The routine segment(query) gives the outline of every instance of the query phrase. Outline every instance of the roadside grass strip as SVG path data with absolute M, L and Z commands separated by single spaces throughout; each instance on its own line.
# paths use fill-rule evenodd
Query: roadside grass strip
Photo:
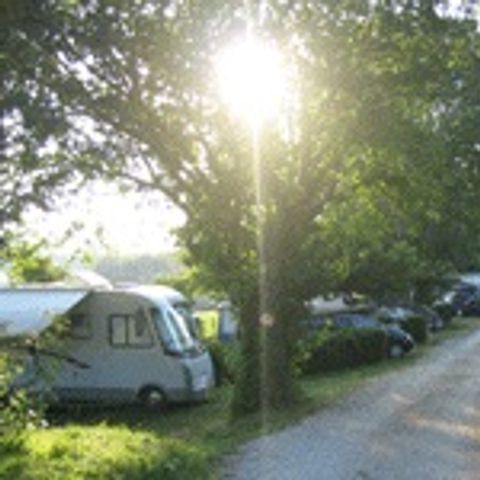
M 99 425 L 95 426 L 80 426 L 31 431 L 27 434 L 25 441 L 16 448 L 4 453 L 0 466 L 0 478 L 5 479 L 39 480 L 122 479 L 136 480 L 151 479 L 173 480 L 184 479 L 208 479 L 208 472 L 205 457 L 201 450 L 183 440 L 155 435 L 154 433 L 134 431 L 125 426 L 114 426 Z

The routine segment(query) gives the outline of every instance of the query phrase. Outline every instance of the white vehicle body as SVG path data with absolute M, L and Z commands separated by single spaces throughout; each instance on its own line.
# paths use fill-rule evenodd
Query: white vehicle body
M 15 386 L 25 386 L 33 389 L 50 388 L 60 401 L 97 402 L 133 402 L 139 400 L 148 401 L 149 394 L 161 395 L 162 399 L 171 402 L 203 400 L 213 383 L 213 371 L 210 356 L 191 336 L 182 317 L 175 311 L 160 289 L 139 287 L 133 290 L 57 290 L 39 289 L 35 290 L 15 289 L 0 290 L 0 324 L 7 335 L 35 334 L 44 328 L 54 315 L 63 314 L 68 317 L 69 328 L 54 352 L 42 352 L 41 348 L 33 355 L 24 371 L 15 381 Z
M 164 299 L 183 317 L 192 336 L 197 339 L 199 338 L 199 328 L 191 307 L 191 303 L 189 299 L 179 291 L 171 287 L 162 285 L 142 285 L 138 286 L 129 287 L 128 290 L 134 292 L 144 295 L 156 297 L 156 298 L 161 297 Z

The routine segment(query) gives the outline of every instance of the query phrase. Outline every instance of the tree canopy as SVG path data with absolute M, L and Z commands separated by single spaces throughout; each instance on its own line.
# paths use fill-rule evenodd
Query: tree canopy
M 477 24 L 471 19 L 471 2 L 464 2 L 453 15 L 453 2 L 427 1 L 279 1 L 239 2 L 166 0 L 110 1 L 23 1 L 21 10 L 11 10 L 1 60 L 3 145 L 2 182 L 2 211 L 13 219 L 27 202 L 42 202 L 54 187 L 76 179 L 104 177 L 143 189 L 159 189 L 187 213 L 188 222 L 179 235 L 206 286 L 227 292 L 241 312 L 246 379 L 255 386 L 246 409 L 259 408 L 262 380 L 273 379 L 268 388 L 272 403 L 288 403 L 293 391 L 289 386 L 291 342 L 304 300 L 322 292 L 344 288 L 376 294 L 401 283 L 402 291 L 434 270 L 465 265 L 478 249 L 478 214 L 473 207 L 478 200 L 478 142 L 476 136 L 479 112 Z M 296 80 L 288 115 L 263 126 L 254 144 L 250 125 L 240 122 L 225 107 L 219 93 L 212 60 L 225 45 L 251 32 L 277 48 L 292 65 Z M 257 320 L 267 312 L 275 321 L 273 328 L 262 329 Z M 258 368 L 262 349 L 268 351 L 264 370 Z M 259 330 L 266 343 L 259 343 Z

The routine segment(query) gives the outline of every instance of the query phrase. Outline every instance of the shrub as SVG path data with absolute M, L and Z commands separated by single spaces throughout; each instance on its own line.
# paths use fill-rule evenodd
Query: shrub
M 408 317 L 404 323 L 402 323 L 402 328 L 412 336 L 416 343 L 424 343 L 427 341 L 428 333 L 428 329 L 426 319 L 418 315 Z
M 25 389 L 17 389 L 13 390 L 10 388 L 12 380 L 19 372 L 22 367 L 22 359 L 14 356 L 8 353 L 10 344 L 1 343 L 0 348 L 4 347 L 6 351 L 0 352 L 0 445 L 3 449 L 8 445 L 21 444 L 23 440 L 23 434 L 26 429 L 32 429 L 45 426 L 44 414 L 47 406 L 47 402 L 44 396 L 36 395 L 37 396 L 28 395 Z
M 234 343 L 223 344 L 217 341 L 210 341 L 205 343 L 211 356 L 214 369 L 216 387 L 228 383 L 234 383 L 235 373 L 238 366 L 238 362 L 239 352 L 236 344 Z
M 452 306 L 447 304 L 441 304 L 433 306 L 434 310 L 438 313 L 444 322 L 446 326 L 450 323 L 454 315 L 454 311 Z
M 358 365 L 369 364 L 382 360 L 385 356 L 386 350 L 386 334 L 381 330 L 367 329 L 357 330 L 353 329 L 337 330 L 331 330 L 327 328 L 319 331 L 308 340 L 300 343 L 296 361 L 297 370 L 301 373 L 313 373 L 321 371 L 327 371 L 354 367 Z

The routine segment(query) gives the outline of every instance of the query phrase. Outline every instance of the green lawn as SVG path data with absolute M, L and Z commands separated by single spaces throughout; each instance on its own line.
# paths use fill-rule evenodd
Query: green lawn
M 428 345 L 417 348 L 403 360 L 385 361 L 378 364 L 351 370 L 305 378 L 300 382 L 305 395 L 305 401 L 287 414 L 274 412 L 266 416 L 251 417 L 232 424 L 229 418 L 228 404 L 232 391 L 228 385 L 214 391 L 208 403 L 195 406 L 173 407 L 164 412 L 146 411 L 139 407 L 72 410 L 51 414 L 51 428 L 25 432 L 25 442 L 10 446 L 4 446 L 0 454 L 0 478 L 22 480 L 87 479 L 153 479 L 198 480 L 215 478 L 215 463 L 220 457 L 248 439 L 268 431 L 282 427 L 331 404 L 360 386 L 367 380 L 392 370 L 405 368 L 423 356 L 432 346 L 454 335 L 463 334 L 480 325 L 478 320 L 457 319 L 451 329 L 434 336 Z

